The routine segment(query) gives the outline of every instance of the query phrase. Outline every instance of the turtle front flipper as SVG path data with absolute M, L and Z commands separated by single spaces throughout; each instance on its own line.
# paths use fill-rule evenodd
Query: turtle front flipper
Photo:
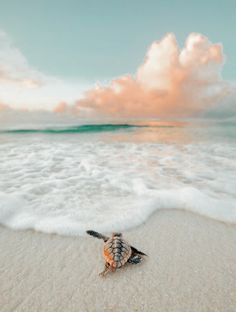
M 141 262 L 142 260 L 142 256 L 147 256 L 146 254 L 136 249 L 135 247 L 131 246 L 131 250 L 132 252 L 130 258 L 128 260 L 129 263 L 133 264 L 137 264 Z
M 131 246 L 132 253 L 131 257 L 132 256 L 136 254 L 140 255 L 147 256 L 146 254 L 136 249 L 135 247 Z
M 111 272 L 111 267 L 109 263 L 107 262 L 106 261 L 104 269 L 100 274 L 99 272 L 99 276 L 104 277 L 110 270 Z
M 103 239 L 105 243 L 109 238 L 95 231 L 91 230 L 87 230 L 86 233 L 90 235 L 99 239 Z

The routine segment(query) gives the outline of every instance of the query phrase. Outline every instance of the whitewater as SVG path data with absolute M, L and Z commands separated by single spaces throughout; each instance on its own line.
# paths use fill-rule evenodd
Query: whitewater
M 236 124 L 212 121 L 166 122 L 151 122 L 112 124 L 80 124 L 33 127 L 7 127 L 0 129 L 0 224 L 15 229 L 33 229 L 38 231 L 68 235 L 83 235 L 88 228 L 103 232 L 121 231 L 141 224 L 157 210 L 170 209 L 178 209 L 190 211 L 223 222 L 236 223 Z

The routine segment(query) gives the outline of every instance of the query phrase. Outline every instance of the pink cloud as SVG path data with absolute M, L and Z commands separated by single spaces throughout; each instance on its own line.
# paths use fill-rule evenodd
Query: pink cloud
M 221 44 L 212 44 L 204 35 L 193 33 L 188 36 L 183 50 L 179 49 L 175 36 L 172 34 L 167 34 L 161 41 L 153 43 L 148 50 L 144 62 L 138 69 L 134 76 L 126 75 L 112 81 L 109 86 L 105 87 L 100 86 L 90 90 L 86 93 L 82 99 L 76 102 L 75 108 L 78 112 L 82 112 L 86 111 L 105 116 L 128 117 L 184 117 L 194 115 L 206 109 L 220 101 L 229 93 L 230 89 L 229 84 L 221 79 L 221 70 L 224 63 L 223 49 Z
M 0 102 L 0 111 L 2 111 L 8 109 L 8 106 Z
M 59 113 L 64 112 L 66 110 L 67 106 L 66 102 L 62 101 L 63 102 L 59 102 L 55 107 L 53 110 L 54 112 Z

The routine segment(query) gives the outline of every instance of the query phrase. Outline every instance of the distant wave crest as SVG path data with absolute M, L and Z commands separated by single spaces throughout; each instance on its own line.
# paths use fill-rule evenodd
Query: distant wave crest
M 18 134 L 37 133 L 55 134 L 72 133 L 89 133 L 104 132 L 108 132 L 122 130 L 126 130 L 138 128 L 150 128 L 148 127 L 163 128 L 163 127 L 168 128 L 179 127 L 180 125 L 181 124 L 173 123 L 160 123 L 150 124 L 146 123 L 140 124 L 131 124 L 127 123 L 123 124 L 115 124 L 109 123 L 107 124 L 88 124 L 71 126 L 59 127 L 34 128 L 20 128 L 8 129 L 0 130 L 0 133 L 14 133 Z
M 117 131 L 118 130 L 134 128 L 141 127 L 145 127 L 143 126 L 128 124 L 89 124 L 87 125 L 71 126 L 67 127 L 49 128 L 34 129 L 30 128 L 20 129 L 12 129 L 0 131 L 3 133 L 17 133 L 21 134 L 26 133 L 56 133 L 54 134 L 63 133 L 82 133 L 89 132 L 87 133 L 94 132 Z

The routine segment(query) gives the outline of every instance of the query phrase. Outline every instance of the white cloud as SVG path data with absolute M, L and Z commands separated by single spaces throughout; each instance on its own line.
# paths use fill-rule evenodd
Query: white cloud
M 70 104 L 81 96 L 82 92 L 90 86 L 92 85 L 84 82 L 68 81 L 56 77 L 45 75 L 28 64 L 27 60 L 24 56 L 13 44 L 5 32 L 0 31 L 0 100 L 1 106 L 6 105 L 14 109 L 41 110 L 53 110 L 55 106 L 57 106 L 59 102 L 64 101 Z

